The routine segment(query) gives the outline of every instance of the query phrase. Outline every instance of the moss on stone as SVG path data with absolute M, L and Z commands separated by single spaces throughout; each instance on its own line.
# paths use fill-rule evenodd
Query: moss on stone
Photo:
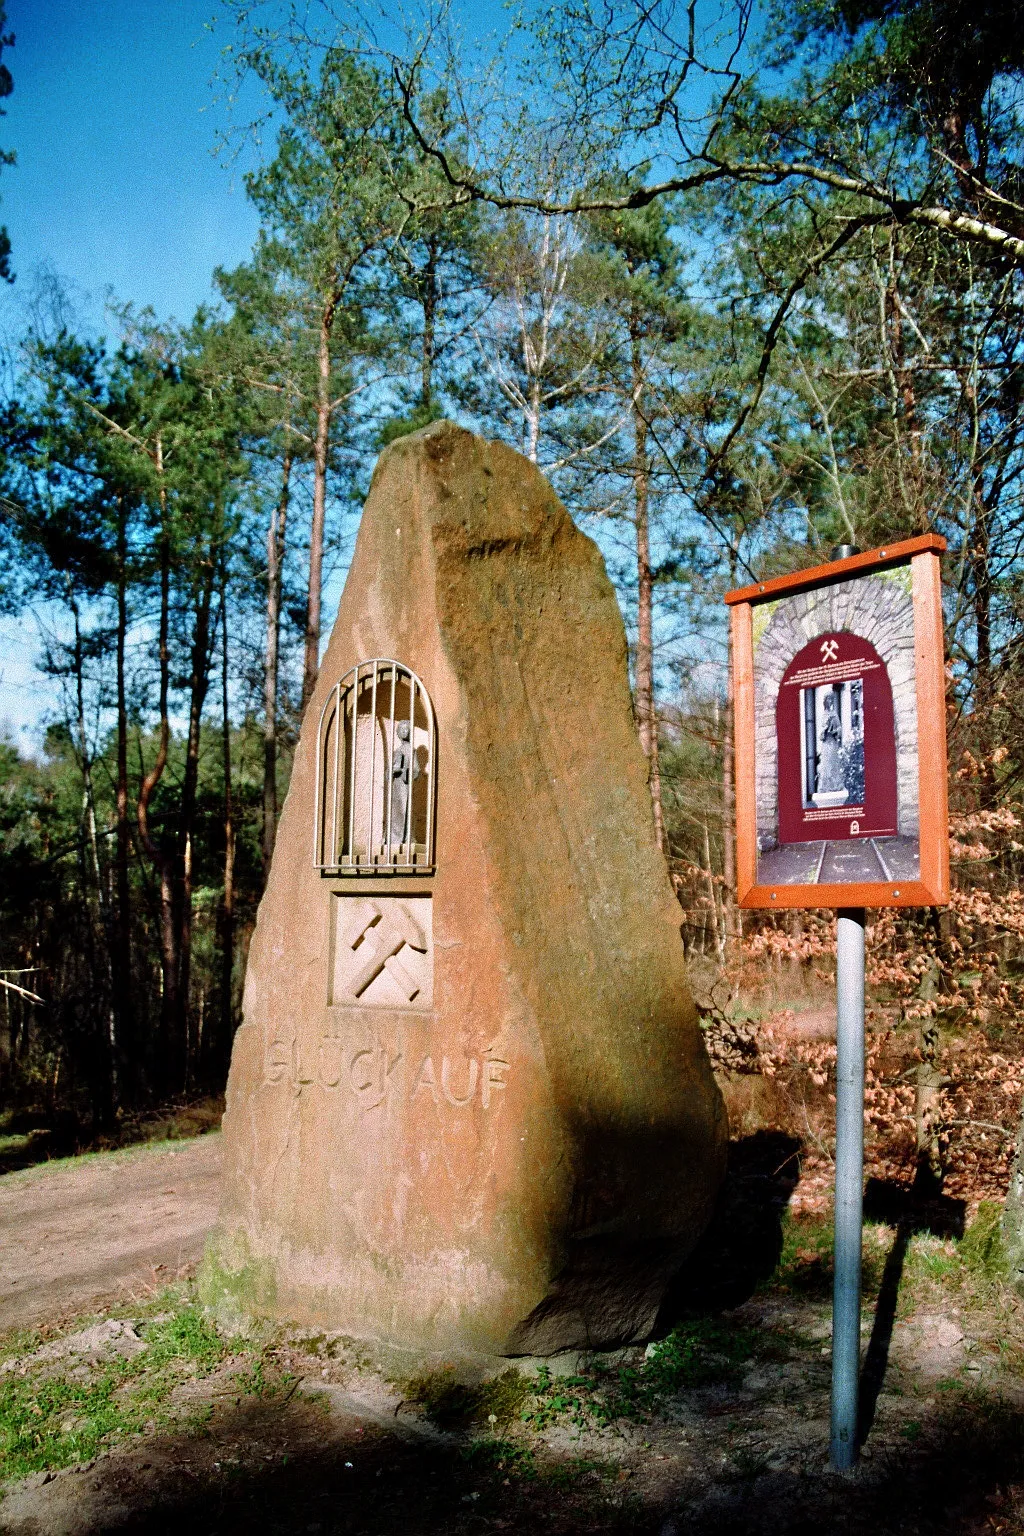
M 208 1239 L 198 1278 L 199 1300 L 223 1327 L 237 1329 L 253 1317 L 274 1316 L 277 1293 L 275 1270 L 269 1260 L 253 1257 L 244 1233 L 237 1232 L 215 1233 Z

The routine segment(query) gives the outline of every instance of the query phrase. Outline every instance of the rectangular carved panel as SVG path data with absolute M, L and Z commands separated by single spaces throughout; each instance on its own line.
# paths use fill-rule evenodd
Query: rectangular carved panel
M 334 896 L 332 920 L 333 934 L 329 1002 L 334 1007 L 428 1010 L 433 1006 L 432 898 L 428 896 L 404 897 L 377 895 L 364 897 L 344 894 Z

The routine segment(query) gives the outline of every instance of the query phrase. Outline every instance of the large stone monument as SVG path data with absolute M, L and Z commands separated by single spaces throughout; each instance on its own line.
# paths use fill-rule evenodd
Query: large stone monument
M 575 526 L 538 470 L 511 450 L 442 422 L 392 445 L 377 466 L 337 620 L 301 734 L 272 867 L 249 953 L 243 1021 L 234 1044 L 224 1125 L 226 1167 L 222 1214 L 203 1272 L 205 1298 L 428 1352 L 549 1353 L 566 1346 L 610 1346 L 649 1334 L 667 1283 L 706 1225 L 723 1169 L 726 1122 L 686 983 L 676 903 L 655 840 L 645 767 L 631 713 L 624 628 L 598 549 Z

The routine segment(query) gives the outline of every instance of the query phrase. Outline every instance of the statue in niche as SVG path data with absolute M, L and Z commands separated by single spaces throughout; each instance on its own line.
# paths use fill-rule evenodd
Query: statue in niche
M 820 738 L 821 746 L 818 762 L 818 790 L 823 794 L 835 794 L 846 790 L 841 750 L 842 738 L 842 729 L 837 707 L 837 699 L 834 691 L 829 691 L 824 700 L 825 719 Z
M 410 744 L 411 733 L 409 723 L 403 719 L 396 724 L 396 734 L 398 738 L 393 747 L 391 770 L 392 787 L 390 841 L 393 845 L 411 842 L 411 828 L 409 824 L 411 782 L 420 776 L 420 768 Z

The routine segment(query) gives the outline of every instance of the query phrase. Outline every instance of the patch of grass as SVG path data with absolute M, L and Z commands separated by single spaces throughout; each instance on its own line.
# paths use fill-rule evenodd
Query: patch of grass
M 783 1289 L 807 1299 L 825 1299 L 831 1296 L 834 1273 L 833 1253 L 834 1227 L 831 1219 L 786 1213 L 783 1224 L 783 1245 L 776 1271 L 764 1285 L 763 1290 Z M 876 1296 L 881 1286 L 887 1258 L 893 1241 L 893 1230 L 884 1224 L 866 1223 L 863 1230 L 862 1259 L 862 1294 L 867 1298 Z
M 583 1424 L 603 1406 L 600 1397 L 595 1397 L 596 1374 L 553 1378 L 548 1367 L 541 1366 L 535 1376 L 535 1401 L 522 1415 L 523 1421 L 535 1429 L 542 1429 L 566 1415 L 576 1424 Z
M 583 1374 L 553 1379 L 545 1366 L 536 1373 L 535 1402 L 523 1415 L 524 1421 L 538 1430 L 563 1417 L 578 1426 L 607 1425 L 618 1421 L 639 1422 L 657 1413 L 682 1391 L 734 1379 L 752 1358 L 778 1352 L 779 1342 L 753 1329 L 739 1328 L 715 1318 L 700 1318 L 683 1323 L 657 1345 L 641 1365 L 609 1368 L 596 1364 Z
M 409 1379 L 402 1387 L 405 1399 L 421 1408 L 425 1416 L 440 1427 L 452 1427 L 472 1421 L 476 1416 L 475 1388 L 457 1381 L 453 1371 L 449 1369 L 425 1373 Z
M 173 1360 L 187 1359 L 209 1369 L 223 1358 L 226 1348 L 208 1318 L 196 1307 L 190 1305 L 168 1318 L 157 1320 L 147 1326 L 144 1331 L 150 1366 L 158 1368 Z
M 69 1111 L 51 1115 L 41 1112 L 12 1111 L 0 1116 L 0 1174 L 21 1173 L 78 1162 L 82 1157 L 108 1154 L 113 1150 L 123 1151 L 149 1145 L 163 1146 L 166 1142 L 191 1139 L 219 1129 L 225 1104 L 222 1096 L 210 1096 L 190 1103 L 171 1104 L 159 1110 L 122 1116 L 111 1131 L 93 1135 Z
M 0 1336 L 0 1363 L 12 1358 L 22 1356 L 29 1353 L 43 1342 L 43 1337 L 38 1330 L 13 1329 Z
M 530 1448 L 500 1437 L 473 1439 L 462 1453 L 463 1457 L 472 1467 L 488 1473 L 505 1473 L 523 1480 L 533 1480 L 538 1476 L 535 1456 Z
M 906 1278 L 911 1290 L 915 1280 L 922 1279 L 944 1284 L 960 1275 L 961 1263 L 956 1246 L 951 1239 L 936 1238 L 925 1234 L 919 1234 L 912 1239 L 907 1255 Z
M 983 1201 L 979 1206 L 977 1213 L 960 1242 L 958 1251 L 960 1260 L 974 1275 L 987 1280 L 997 1280 L 1005 1278 L 1009 1271 L 1008 1258 L 1001 1228 L 1002 1207 L 995 1201 Z
M 591 1482 L 599 1480 L 607 1482 L 623 1480 L 623 1469 L 610 1462 L 593 1458 L 568 1458 L 557 1462 L 543 1470 L 542 1475 L 545 1481 L 554 1488 L 565 1490 L 572 1489 L 585 1479 Z
M 301 1378 L 289 1372 L 275 1372 L 272 1368 L 268 1371 L 266 1358 L 261 1353 L 255 1359 L 252 1365 L 243 1371 L 236 1373 L 234 1378 L 240 1395 L 256 1397 L 262 1399 L 271 1399 L 291 1396 Z
M 165 1136 L 159 1139 L 151 1139 L 120 1146 L 78 1151 L 65 1156 L 46 1158 L 27 1167 L 20 1167 L 2 1176 L 18 1183 L 46 1177 L 51 1173 L 97 1161 L 114 1162 L 154 1153 L 169 1153 L 168 1141 L 175 1142 L 186 1138 Z M 204 1135 L 218 1135 L 219 1131 L 211 1127 Z
M 771 1358 L 779 1354 L 778 1341 L 759 1329 L 737 1326 L 718 1318 L 701 1318 L 681 1324 L 657 1346 L 645 1366 L 645 1374 L 652 1384 L 661 1392 L 675 1392 L 682 1387 L 699 1385 L 736 1374 L 739 1368 L 754 1357 Z
M 1001 1207 L 995 1202 L 983 1202 L 974 1221 L 960 1240 L 936 1237 L 923 1233 L 914 1235 L 909 1245 L 900 1291 L 900 1313 L 905 1313 L 937 1290 L 944 1299 L 955 1293 L 959 1304 L 980 1313 L 1006 1313 L 1001 1294 L 1008 1280 L 1009 1266 L 1000 1225 Z
M 834 1229 L 831 1221 L 819 1218 L 800 1217 L 787 1213 L 783 1222 L 783 1243 L 778 1264 L 774 1273 L 765 1284 L 764 1289 L 783 1289 L 802 1296 L 817 1298 L 831 1294 L 833 1279 L 833 1253 Z
M 480 1389 L 480 1411 L 490 1422 L 492 1414 L 495 1422 L 502 1425 L 521 1416 L 522 1410 L 532 1391 L 531 1383 L 514 1366 L 482 1385 Z
M 128 1320 L 139 1328 L 143 1322 L 163 1323 L 171 1314 L 178 1314 L 192 1305 L 193 1287 L 189 1281 L 173 1281 L 145 1298 L 134 1297 L 114 1304 L 100 1311 L 80 1314 L 57 1327 L 44 1324 L 32 1329 L 14 1328 L 0 1334 L 0 1363 L 13 1358 L 29 1356 L 40 1346 L 77 1332 L 105 1319 Z
M 224 1357 L 227 1349 L 202 1313 L 190 1303 L 140 1329 L 147 1348 L 127 1358 L 115 1356 L 84 1371 L 81 1360 L 68 1362 L 66 1371 L 54 1370 L 53 1362 L 33 1363 L 30 1355 L 19 1370 L 7 1372 L 0 1380 L 0 1479 L 9 1480 L 93 1458 L 109 1444 L 148 1425 L 168 1422 L 171 1417 L 168 1401 L 175 1387 L 183 1381 L 211 1373 Z
M 736 1481 L 748 1481 L 759 1477 L 767 1468 L 769 1455 L 767 1451 L 746 1447 L 739 1447 L 730 1454 L 727 1476 Z

